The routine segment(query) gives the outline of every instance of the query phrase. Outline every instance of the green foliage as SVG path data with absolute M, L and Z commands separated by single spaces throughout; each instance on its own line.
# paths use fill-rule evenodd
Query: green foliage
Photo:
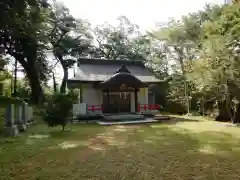
M 52 99 L 48 100 L 47 105 L 43 108 L 45 108 L 44 112 L 42 115 L 43 119 L 48 125 L 52 127 L 60 125 L 61 125 L 63 129 L 63 131 L 69 120 L 72 116 L 72 107 L 74 100 L 73 96 L 70 94 L 64 95 L 66 94 L 55 94 L 50 98 Z
M 150 43 L 154 40 L 150 36 L 142 34 L 139 29 L 138 25 L 131 23 L 129 19 L 125 16 L 121 16 L 117 19 L 120 23 L 116 26 L 113 26 L 107 23 L 105 23 L 94 28 L 93 31 L 94 35 L 96 38 L 97 45 L 94 46 L 94 50 L 90 57 L 98 58 L 115 59 L 140 60 L 147 61 L 153 63 L 152 59 L 158 60 L 160 59 L 158 55 L 162 55 L 162 53 L 157 46 L 156 47 L 154 43 Z
M 32 100 L 37 103 L 41 99 L 43 94 L 41 86 L 41 81 L 45 81 L 47 78 L 48 63 L 46 57 L 47 43 L 48 45 L 47 38 L 48 36 L 46 31 L 47 25 L 46 21 L 48 20 L 51 13 L 49 13 L 49 5 L 46 0 L 20 0 L 18 1 L 8 1 L 4 2 L 0 8 L 0 15 L 2 19 L 0 26 L 0 35 L 2 40 L 0 44 L 2 48 L 1 54 L 11 56 L 17 60 L 22 66 L 29 80 L 32 92 Z
M 167 85 L 156 86 L 154 90 L 156 95 L 156 102 L 162 105 L 171 112 L 187 112 L 200 110 L 203 115 L 207 107 L 213 107 L 216 100 L 221 101 L 226 100 L 228 106 L 232 106 L 231 100 L 235 99 L 240 100 L 239 90 L 240 86 L 240 65 L 239 61 L 240 45 L 240 4 L 236 2 L 231 5 L 218 6 L 214 5 L 208 5 L 202 10 L 183 16 L 181 20 L 172 19 L 166 24 L 144 35 L 140 31 L 138 25 L 131 23 L 127 17 L 122 16 L 118 18 L 119 23 L 116 27 L 107 23 L 96 26 L 93 30 L 87 21 L 75 18 L 63 4 L 54 0 L 51 4 L 43 0 L 19 0 L 14 2 L 6 1 L 0 8 L 0 16 L 3 20 L 0 25 L 1 46 L 0 53 L 0 70 L 8 61 L 2 61 L 8 55 L 14 57 L 22 66 L 30 83 L 18 86 L 18 96 L 28 98 L 31 89 L 31 97 L 34 102 L 39 102 L 49 78 L 53 78 L 54 86 L 54 92 L 58 92 L 54 69 L 60 64 L 64 74 L 60 88 L 62 94 L 66 93 L 66 85 L 68 77 L 68 71 L 79 57 L 140 60 L 145 61 L 147 66 L 160 78 L 172 75 L 172 81 Z M 62 106 L 62 95 L 45 95 L 50 109 L 46 117 L 56 117 L 44 119 L 59 119 L 57 111 L 61 111 L 53 105 Z M 10 86 L 6 79 L 10 76 L 5 69 L 0 76 L 8 90 Z M 77 94 L 72 89 L 65 97 L 70 101 L 75 102 Z M 55 58 L 46 59 L 50 55 Z M 51 125 L 58 124 L 54 121 Z M 64 118 L 58 121 L 64 122 Z M 55 100 L 59 96 L 59 101 Z
M 202 115 L 209 109 L 214 109 L 216 102 L 218 102 L 219 114 L 224 114 L 225 120 L 240 116 L 233 116 L 234 103 L 234 99 L 240 100 L 239 90 L 240 86 L 240 66 L 239 61 L 240 45 L 239 41 L 240 23 L 240 3 L 235 3 L 231 5 L 222 6 L 207 6 L 203 11 L 195 12 L 183 17 L 182 21 L 173 20 L 163 27 L 153 33 L 154 37 L 165 45 L 168 53 L 169 60 L 172 60 L 173 64 L 171 68 L 173 79 L 169 86 L 167 99 L 170 109 L 182 109 L 175 106 L 180 105 L 184 105 L 187 101 L 189 110 L 196 111 L 200 110 Z M 226 104 L 220 107 L 220 105 L 224 102 Z
M 60 90 L 61 94 L 66 92 L 66 82 L 68 78 L 68 69 L 71 68 L 76 61 L 77 58 L 87 56 L 89 51 L 92 38 L 91 34 L 89 32 L 90 27 L 88 23 L 83 20 L 74 18 L 70 13 L 68 8 L 65 7 L 62 3 L 54 1 L 52 8 L 53 14 L 51 18 L 50 24 L 49 34 L 50 34 L 49 38 L 50 46 L 52 53 L 55 58 L 54 64 L 60 64 L 63 70 L 63 74 L 64 74 L 61 85 Z
M 229 51 L 226 45 L 229 38 L 222 36 L 219 20 L 226 10 L 220 6 L 212 5 L 214 6 L 207 5 L 204 10 L 192 13 L 182 17 L 181 22 L 174 19 L 170 20 L 166 25 L 160 26 L 158 30 L 152 32 L 151 35 L 158 41 L 162 43 L 167 55 L 169 70 L 171 71 L 172 79 L 169 85 L 168 92 L 166 98 L 167 102 L 165 107 L 169 112 L 181 113 L 199 110 L 198 104 L 201 100 L 201 106 L 205 105 L 207 101 L 212 102 L 213 99 L 220 99 L 223 94 L 222 88 L 224 87 L 226 74 L 233 76 L 233 66 L 230 70 L 231 65 L 229 55 Z M 225 59 L 228 61 L 223 61 Z
M 187 113 L 185 106 L 181 103 L 169 101 L 167 101 L 166 105 L 165 103 L 164 111 L 175 114 L 180 114 L 182 115 Z
M 72 104 L 77 103 L 78 97 L 78 91 L 73 89 L 70 89 L 68 92 L 68 97 L 71 99 L 72 103 Z

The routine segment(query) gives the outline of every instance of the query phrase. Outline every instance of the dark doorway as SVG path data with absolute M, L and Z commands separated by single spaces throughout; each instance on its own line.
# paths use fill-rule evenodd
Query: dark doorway
M 127 113 L 131 112 L 131 102 L 130 93 L 128 92 L 109 92 L 109 96 L 107 92 L 104 92 L 103 95 L 103 112 L 106 113 Z

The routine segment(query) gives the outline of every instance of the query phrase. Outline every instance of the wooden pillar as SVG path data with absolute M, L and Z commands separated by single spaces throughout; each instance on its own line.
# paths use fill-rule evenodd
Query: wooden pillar
M 138 112 L 138 98 L 137 93 L 138 95 L 138 89 L 135 89 L 134 93 L 135 105 L 135 112 Z
M 110 110 L 110 93 L 109 92 L 110 90 L 108 88 L 107 93 L 107 105 L 108 113 L 111 113 L 109 112 Z
M 144 97 L 145 95 L 144 100 L 145 104 L 149 104 L 148 101 L 148 88 L 144 88 Z
M 135 107 L 135 98 L 134 91 L 132 92 L 130 92 L 130 112 L 136 112 Z

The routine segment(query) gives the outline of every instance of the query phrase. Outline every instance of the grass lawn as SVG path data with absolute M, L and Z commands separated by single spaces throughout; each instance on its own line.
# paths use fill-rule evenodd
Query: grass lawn
M 14 138 L 4 138 L 0 139 L 0 179 L 7 180 L 77 180 L 83 179 L 86 180 L 90 179 L 95 180 L 99 179 L 114 180 L 126 179 L 127 180 L 139 179 L 150 180 L 158 179 L 169 180 L 194 180 L 215 180 L 231 180 L 240 179 L 240 129 L 227 124 L 209 121 L 196 121 L 192 120 L 180 121 L 176 119 L 168 122 L 169 123 L 125 126 L 110 126 L 106 127 L 95 125 L 72 125 L 68 126 L 70 131 L 62 133 L 59 128 L 49 128 L 44 125 L 35 125 L 29 129 L 27 133 L 23 133 L 20 137 Z

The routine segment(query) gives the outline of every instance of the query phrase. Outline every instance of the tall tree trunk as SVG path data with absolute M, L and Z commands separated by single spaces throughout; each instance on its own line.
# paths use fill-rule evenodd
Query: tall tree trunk
M 233 122 L 234 124 L 239 123 L 240 123 L 240 103 L 236 103 L 235 106 L 236 106 L 234 110 Z
M 188 115 L 190 112 L 190 103 L 188 93 L 188 86 L 186 76 L 185 70 L 183 66 L 184 65 L 180 65 L 182 66 L 182 70 L 184 81 L 184 89 L 185 103 L 186 108 Z
M 232 123 L 236 124 L 239 123 L 240 123 L 240 103 L 238 94 L 233 98 L 232 102 L 233 106 L 233 114 Z M 236 94 L 238 91 L 238 87 L 237 89 L 236 87 L 237 91 Z
M 216 118 L 216 121 L 227 122 L 231 121 L 232 117 L 230 115 L 227 108 L 227 102 L 228 101 L 224 100 L 220 102 L 219 101 L 218 108 L 218 112 L 219 110 L 218 115 Z
M 62 131 L 65 131 L 65 126 L 67 125 L 63 124 L 62 127 Z
M 62 81 L 62 83 L 60 89 L 60 93 L 66 94 L 64 93 L 66 93 L 66 89 L 68 76 L 68 68 L 63 66 L 64 75 Z
M 188 115 L 190 112 L 190 107 L 188 95 L 188 88 L 186 74 L 184 65 L 183 56 L 183 50 L 175 49 L 179 54 L 180 55 L 179 60 L 180 66 L 184 80 L 184 88 L 185 104 Z
M 204 99 L 201 99 L 200 103 L 201 107 L 201 115 L 204 116 L 205 116 L 205 103 Z
M 31 101 L 36 104 L 41 102 L 43 99 L 43 90 L 41 86 L 40 80 L 38 74 L 35 62 L 34 60 L 25 61 L 24 57 L 21 55 L 16 54 L 15 56 L 14 56 L 17 60 L 23 67 L 27 75 L 31 89 Z
M 226 103 L 226 108 L 228 115 L 229 116 L 231 121 L 233 121 L 233 119 L 234 113 L 233 115 L 234 111 L 234 110 L 231 104 L 231 102 L 229 96 L 227 96 Z
M 43 89 L 42 89 L 39 77 L 35 67 L 34 66 L 34 65 L 30 66 L 29 66 L 26 71 L 27 77 L 28 75 L 29 82 L 31 89 L 31 101 L 35 103 L 41 103 L 43 100 Z
M 13 94 L 16 98 L 17 94 L 17 70 L 18 72 L 17 66 L 17 62 L 18 62 L 15 58 L 14 69 L 14 79 L 13 90 Z
M 57 85 L 55 76 L 54 72 L 52 73 L 53 77 L 53 85 L 54 91 L 56 94 L 57 90 Z

